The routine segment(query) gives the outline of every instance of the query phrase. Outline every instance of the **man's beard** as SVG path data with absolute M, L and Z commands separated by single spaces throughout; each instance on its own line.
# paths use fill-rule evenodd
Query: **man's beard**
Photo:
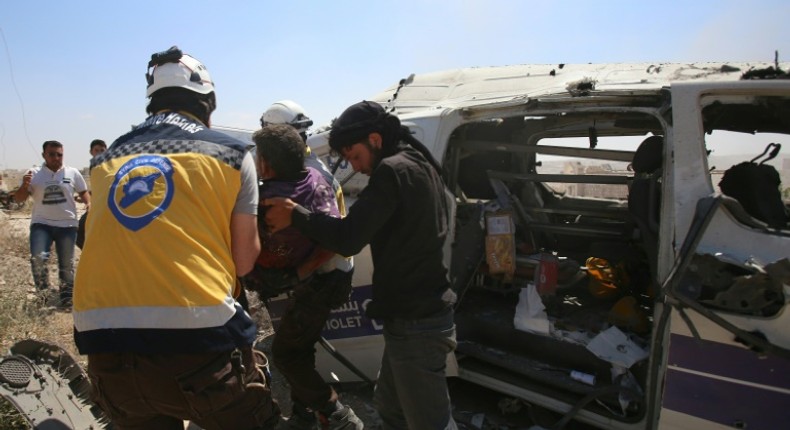
M 367 141 L 363 144 L 371 151 L 371 172 L 377 167 L 380 162 L 382 158 L 382 148 L 377 148 L 372 145 Z

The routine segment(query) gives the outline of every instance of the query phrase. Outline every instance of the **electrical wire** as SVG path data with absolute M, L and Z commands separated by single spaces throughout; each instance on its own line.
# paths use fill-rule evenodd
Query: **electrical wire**
M 5 133 L 5 129 L 4 125 L 1 121 L 0 124 L 0 149 L 2 149 L 2 165 L 0 165 L 4 171 L 5 168 L 7 168 L 6 159 L 6 148 L 4 142 Z
M 16 83 L 15 80 L 12 62 L 9 48 L 2 28 L 0 26 L 0 36 L 2 39 L 5 50 L 9 68 L 11 82 L 20 105 L 23 127 L 27 143 L 37 157 L 38 152 L 32 143 L 29 136 L 25 112 L 24 104 Z

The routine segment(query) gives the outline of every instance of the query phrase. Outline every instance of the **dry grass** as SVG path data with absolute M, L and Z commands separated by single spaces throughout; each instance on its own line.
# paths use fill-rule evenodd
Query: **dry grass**
M 39 299 L 36 295 L 30 267 L 30 255 L 28 237 L 29 214 L 14 212 L 10 215 L 0 215 L 0 253 L 3 257 L 0 267 L 0 346 L 4 352 L 20 339 L 33 338 L 57 344 L 77 358 L 78 354 L 73 343 L 71 313 L 55 312 L 52 308 L 42 307 Z M 57 273 L 56 258 L 50 261 L 51 285 L 57 285 Z
M 77 359 L 81 358 L 78 354 L 72 338 L 72 321 L 71 314 L 62 312 L 54 312 L 52 308 L 42 307 L 39 299 L 34 293 L 34 287 L 29 258 L 30 254 L 28 241 L 29 209 L 20 212 L 0 213 L 0 290 L 0 348 L 3 357 L 8 354 L 9 348 L 19 341 L 28 338 L 38 339 L 59 345 L 71 354 Z M 0 430 L 29 428 L 24 420 L 9 403 L 0 398 Z M 57 285 L 56 259 L 53 259 L 51 272 L 54 276 L 51 285 Z
M 0 398 L 0 430 L 16 430 L 29 429 L 31 428 L 20 414 L 13 407 L 13 406 L 4 399 Z

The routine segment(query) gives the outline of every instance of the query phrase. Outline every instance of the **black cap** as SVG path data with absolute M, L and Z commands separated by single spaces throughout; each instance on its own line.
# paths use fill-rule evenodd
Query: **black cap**
M 376 132 L 388 135 L 393 131 L 397 131 L 401 125 L 398 118 L 387 113 L 382 106 L 375 102 L 369 101 L 362 101 L 350 106 L 333 122 L 329 137 L 329 146 L 336 151 L 362 141 L 372 132 Z

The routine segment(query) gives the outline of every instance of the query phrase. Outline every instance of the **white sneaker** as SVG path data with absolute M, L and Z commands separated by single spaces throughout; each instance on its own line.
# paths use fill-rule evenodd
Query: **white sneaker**
M 347 406 L 343 406 L 343 408 L 333 413 L 328 418 L 322 414 L 319 414 L 319 419 L 323 430 L 364 430 L 364 425 L 351 408 Z

